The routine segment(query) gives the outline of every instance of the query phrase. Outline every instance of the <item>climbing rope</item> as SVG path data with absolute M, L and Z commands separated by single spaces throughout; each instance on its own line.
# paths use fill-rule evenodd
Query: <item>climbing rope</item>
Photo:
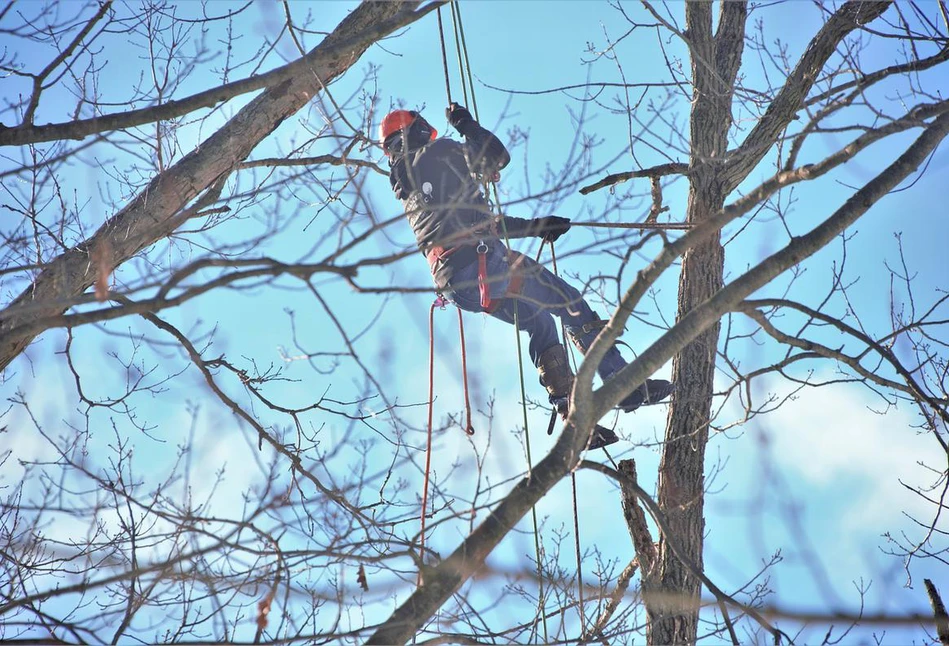
M 469 393 L 465 335 L 461 308 L 456 308 L 458 317 L 461 352 L 462 368 L 464 399 L 465 398 L 466 423 L 465 430 L 466 434 L 471 435 L 475 433 L 472 422 L 472 411 Z
M 441 11 L 441 7 L 438 7 L 437 12 L 437 16 L 444 71 L 446 90 L 449 106 L 451 103 L 451 90 L 448 66 L 446 42 L 445 42 Z
M 421 558 L 424 559 L 424 554 L 426 534 L 426 519 L 428 511 L 427 504 L 430 478 L 433 432 L 434 386 L 434 312 L 436 307 L 443 309 L 447 303 L 443 298 L 439 297 L 431 304 L 429 316 L 429 385 L 426 458 L 424 473 L 420 525 L 420 546 Z M 470 436 L 475 433 L 472 421 L 472 409 L 470 403 L 467 368 L 466 344 L 461 310 L 458 309 L 463 385 L 465 404 L 466 418 L 465 433 Z M 421 584 L 421 569 L 417 583 Z
M 576 473 L 572 469 L 571 477 L 573 517 L 575 541 L 575 551 L 578 586 L 578 606 L 580 621 L 581 635 L 585 633 L 585 619 L 583 589 L 582 559 L 577 489 L 576 482 Z M 552 263 L 552 271 L 555 276 L 559 275 L 557 267 L 555 247 L 555 243 L 551 239 L 549 243 Z M 561 318 L 561 329 L 562 341 L 565 349 L 569 347 L 568 345 L 566 328 Z M 542 242 L 538 255 L 538 260 L 544 247 Z M 553 417 L 552 418 L 548 434 L 552 431 Z M 576 364 L 573 368 L 576 375 Z
M 456 49 L 458 53 L 459 65 L 459 71 L 462 82 L 463 97 L 466 103 L 468 102 L 468 89 L 470 89 L 470 98 L 472 110 L 476 120 L 478 120 L 478 108 L 474 90 L 473 77 L 471 70 L 464 33 L 460 10 L 460 6 L 457 0 L 452 0 L 450 4 L 452 11 L 453 26 L 455 30 L 456 42 Z
M 479 120 L 479 115 L 459 4 L 456 0 L 450 0 L 449 4 L 452 12 L 452 18 L 463 98 L 466 105 L 470 103 L 475 120 Z M 526 386 L 523 365 L 523 351 L 521 343 L 518 307 L 515 298 L 514 305 L 514 325 L 517 351 L 523 420 L 529 477 L 532 466 L 532 460 L 527 410 Z M 531 511 L 538 578 L 538 615 L 542 618 L 543 624 L 544 641 L 549 641 L 546 615 L 544 611 L 545 597 L 542 555 L 536 509 L 532 507 Z M 452 104 L 451 90 L 443 25 L 439 7 L 438 22 L 448 106 Z M 431 422 L 432 414 L 430 408 L 429 417 L 429 438 L 426 462 L 425 482 L 427 487 L 431 448 Z M 493 181 L 494 205 L 500 208 L 497 186 Z M 501 218 L 503 234 L 506 246 L 510 248 L 509 236 Z M 470 407 L 466 386 L 466 406 L 469 412 L 467 431 L 471 430 Z M 463 326 L 459 308 L 459 324 L 462 343 L 464 338 Z M 426 506 L 426 494 L 423 494 L 423 529 Z M 466 356 L 462 349 L 462 363 L 466 376 Z M 430 402 L 433 398 L 431 387 L 433 378 L 430 370 Z M 433 318 L 434 303 L 430 315 Z M 429 352 L 433 352 L 432 344 Z M 489 202 L 489 208 L 493 205 Z
M 429 389 L 426 454 L 420 523 L 420 542 L 421 558 L 424 559 L 426 532 L 427 503 L 431 468 L 433 425 L 434 393 L 434 311 L 436 307 L 444 309 L 446 303 L 440 294 L 431 305 L 429 317 Z M 467 374 L 467 361 L 464 328 L 461 310 L 457 309 L 458 314 L 466 420 L 465 432 L 469 435 L 474 435 Z M 441 13 L 441 6 L 437 10 L 437 16 L 446 90 L 449 106 L 451 103 L 451 89 L 448 65 L 447 50 Z M 417 585 L 422 583 L 420 567 Z
M 434 312 L 436 307 L 444 309 L 447 302 L 440 296 L 431 304 L 429 318 L 429 385 L 426 458 L 422 496 L 420 548 L 424 552 L 427 509 L 433 434 L 434 386 Z M 466 344 L 461 310 L 457 309 L 459 325 L 463 387 L 465 403 L 466 418 L 465 433 L 470 436 L 475 433 L 472 421 L 472 411 L 469 392 L 467 367 Z
M 434 377 L 434 311 L 438 301 L 434 301 L 430 307 L 429 322 L 429 398 L 427 432 L 427 443 L 423 485 L 420 525 L 420 563 L 424 563 L 425 551 L 427 505 L 431 462 L 431 456 L 433 429 Z M 416 585 L 422 585 L 422 569 L 420 566 Z

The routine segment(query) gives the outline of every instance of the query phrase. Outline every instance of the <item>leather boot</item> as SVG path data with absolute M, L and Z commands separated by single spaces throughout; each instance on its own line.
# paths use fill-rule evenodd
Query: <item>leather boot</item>
M 549 348 L 540 355 L 538 363 L 538 368 L 541 383 L 548 392 L 550 401 L 562 419 L 566 419 L 569 408 L 569 397 L 573 387 L 574 377 L 570 368 L 564 346 L 559 344 Z M 591 441 L 588 448 L 593 449 L 602 448 L 614 443 L 619 439 L 612 430 L 596 423 Z M 552 433 L 553 424 L 553 418 L 547 434 Z
M 659 379 L 647 379 L 643 384 L 620 402 L 617 407 L 626 412 L 633 412 L 642 405 L 657 403 L 669 396 L 675 390 L 670 381 Z M 586 333 L 595 329 L 601 328 L 606 325 L 606 321 L 602 320 L 598 315 L 594 313 L 595 319 L 582 327 L 582 331 Z M 573 334 L 568 331 L 568 336 L 581 353 L 585 356 L 589 346 L 583 342 L 579 336 Z
M 639 408 L 641 405 L 658 403 L 673 393 L 674 387 L 672 383 L 667 380 L 657 379 L 659 380 L 647 379 L 643 384 L 620 402 L 617 406 L 625 412 L 632 412 Z

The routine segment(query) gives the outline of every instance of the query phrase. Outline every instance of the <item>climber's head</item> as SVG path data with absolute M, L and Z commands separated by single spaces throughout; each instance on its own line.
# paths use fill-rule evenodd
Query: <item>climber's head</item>
M 417 149 L 434 140 L 437 136 L 437 132 L 417 111 L 395 110 L 386 115 L 380 126 L 380 141 L 386 154 L 390 159 L 411 150 Z

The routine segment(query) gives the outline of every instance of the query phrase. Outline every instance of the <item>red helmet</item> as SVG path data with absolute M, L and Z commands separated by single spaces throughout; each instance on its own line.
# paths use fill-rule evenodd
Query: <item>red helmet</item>
M 437 131 L 432 127 L 416 111 L 396 110 L 387 114 L 380 124 L 380 143 L 384 143 L 388 137 L 397 132 L 406 129 L 419 119 L 428 126 L 431 132 L 429 141 L 434 141 L 437 136 Z

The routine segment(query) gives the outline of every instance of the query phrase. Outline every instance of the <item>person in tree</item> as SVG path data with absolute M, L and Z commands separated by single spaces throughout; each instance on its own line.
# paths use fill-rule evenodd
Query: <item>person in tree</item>
M 390 184 L 397 198 L 401 201 L 421 252 L 429 263 L 437 291 L 464 311 L 487 313 L 507 323 L 513 323 L 516 306 L 519 326 L 529 334 L 529 353 L 552 404 L 566 418 L 574 378 L 553 317 L 560 317 L 572 342 L 585 354 L 603 325 L 579 291 L 535 261 L 506 247 L 500 237 L 517 238 L 534 236 L 551 243 L 570 230 L 570 219 L 552 215 L 529 220 L 505 215 L 492 215 L 481 189 L 481 182 L 495 180 L 511 159 L 507 149 L 495 135 L 477 123 L 466 108 L 454 102 L 445 110 L 449 122 L 464 138 L 464 143 L 437 137 L 437 131 L 416 111 L 398 110 L 391 112 L 381 121 L 380 140 L 390 163 Z M 620 408 L 630 413 L 643 404 L 659 402 L 672 392 L 672 385 L 667 380 L 648 380 L 620 403 Z M 615 347 L 611 347 L 597 368 L 604 382 L 627 364 Z M 611 430 L 598 426 L 589 447 L 596 448 L 618 441 Z

